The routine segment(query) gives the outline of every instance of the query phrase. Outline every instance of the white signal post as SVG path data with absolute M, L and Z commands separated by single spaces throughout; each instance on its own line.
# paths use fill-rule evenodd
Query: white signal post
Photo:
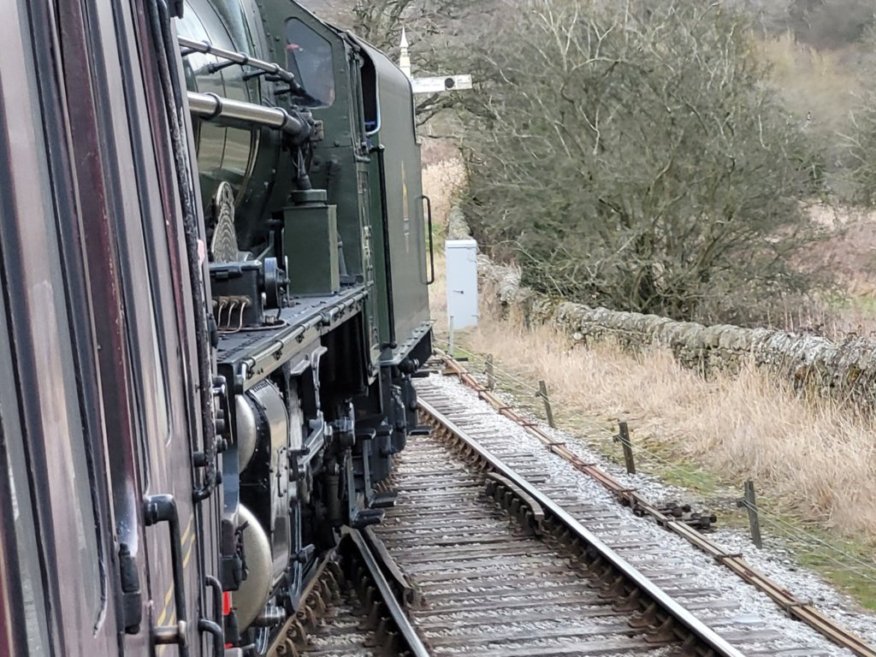
M 411 81 L 414 94 L 431 94 L 472 89 L 472 75 L 457 75 L 426 77 L 418 78 L 413 77 L 408 43 L 404 27 L 401 34 L 399 67 Z

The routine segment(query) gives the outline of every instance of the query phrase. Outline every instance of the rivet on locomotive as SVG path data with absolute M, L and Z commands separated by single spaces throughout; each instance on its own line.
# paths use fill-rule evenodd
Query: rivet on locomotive
M 360 528 L 380 521 L 394 494 L 380 486 L 409 437 L 418 432 L 413 378 L 431 353 L 426 216 L 410 81 L 384 54 L 347 32 L 334 28 L 290 0 L 75 0 L 53 3 L 14 1 L 0 31 L 9 48 L 0 79 L 0 109 L 10 108 L 16 83 L 37 98 L 20 120 L 42 122 L 30 141 L 5 141 L 17 117 L 0 121 L 0 154 L 26 148 L 45 154 L 46 167 L 35 158 L 30 179 L 61 187 L 64 166 L 78 173 L 65 183 L 77 190 L 66 215 L 60 200 L 43 214 L 14 205 L 30 158 L 1 157 L 3 226 L 0 267 L 6 291 L 16 276 L 17 250 L 42 249 L 72 296 L 28 284 L 26 267 L 18 279 L 26 299 L 17 308 L 0 303 L 0 324 L 11 327 L 0 343 L 0 376 L 18 382 L 25 370 L 16 312 L 58 307 L 76 340 L 54 375 L 59 397 L 48 401 L 50 379 L 33 383 L 31 396 L 0 390 L 0 439 L 0 470 L 11 475 L 0 487 L 0 521 L 14 523 L 0 544 L 0 585 L 22 578 L 19 588 L 0 586 L 0 604 L 22 600 L 19 638 L 0 620 L 0 647 L 17 646 L 15 654 L 48 655 L 158 654 L 265 655 L 297 606 L 318 558 L 336 543 L 344 526 Z M 50 403 L 76 414 L 71 425 L 95 426 L 94 436 L 129 427 L 86 448 L 80 458 L 71 433 L 56 456 L 70 467 L 70 489 L 57 492 L 49 430 L 15 429 L 4 409 Z M 43 542 L 69 535 L 81 562 L 63 564 L 78 580 L 68 591 L 54 569 L 64 550 L 40 552 Z M 47 321 L 33 330 L 36 360 L 51 358 Z M 58 79 L 66 111 L 49 111 L 52 79 Z M 82 272 L 83 299 L 75 300 L 72 271 Z M 93 379 L 96 411 L 92 413 L 86 387 Z M 37 475 L 44 459 L 47 485 L 41 492 Z M 56 506 L 66 495 L 76 512 Z M 28 571 L 28 540 L 37 564 Z M 85 229 L 64 228 L 67 215 Z M 68 630 L 75 613 L 82 627 Z

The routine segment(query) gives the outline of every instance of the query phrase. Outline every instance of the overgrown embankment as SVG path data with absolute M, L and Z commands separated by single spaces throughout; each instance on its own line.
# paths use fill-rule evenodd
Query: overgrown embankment
M 569 420 L 575 416 L 630 420 L 637 443 L 662 454 L 669 461 L 699 465 L 703 479 L 736 486 L 753 478 L 770 508 L 868 543 L 876 542 L 876 444 L 872 412 L 861 412 L 876 405 L 876 342 L 860 337 L 838 344 L 816 336 L 730 326 L 707 326 L 553 300 L 520 286 L 516 270 L 481 260 L 483 320 L 477 330 L 462 338 L 470 350 L 492 354 L 496 362 L 531 381 L 546 380 L 552 399 Z
M 615 311 L 551 299 L 520 286 L 518 272 L 513 268 L 496 265 L 482 258 L 481 269 L 486 294 L 502 308 L 515 307 L 528 323 L 550 325 L 577 341 L 609 339 L 626 347 L 640 348 L 661 347 L 669 349 L 679 363 L 708 376 L 718 371 L 735 372 L 749 363 L 766 369 L 797 390 L 811 392 L 872 410 L 876 407 L 876 339 L 851 336 L 840 344 L 822 337 L 761 328 L 750 329 L 727 325 L 707 326 L 691 322 L 680 322 L 653 315 Z

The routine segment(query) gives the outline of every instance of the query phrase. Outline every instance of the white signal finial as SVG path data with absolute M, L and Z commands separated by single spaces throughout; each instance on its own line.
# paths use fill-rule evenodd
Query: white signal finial
M 405 27 L 402 28 L 400 47 L 399 67 L 408 78 L 412 78 L 412 73 L 411 62 L 409 54 L 409 45 L 407 40 Z
M 458 75 L 418 78 L 413 77 L 407 37 L 404 26 L 401 31 L 399 62 L 399 68 L 411 81 L 413 94 L 434 94 L 449 91 L 457 91 L 472 89 L 472 80 L 471 75 Z

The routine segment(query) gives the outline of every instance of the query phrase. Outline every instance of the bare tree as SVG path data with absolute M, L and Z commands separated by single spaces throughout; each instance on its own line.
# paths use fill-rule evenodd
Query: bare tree
M 474 52 L 480 92 L 467 101 L 471 123 L 467 138 L 471 192 L 470 216 L 484 241 L 519 258 L 529 284 L 564 297 L 686 319 L 751 320 L 759 303 L 776 295 L 804 292 L 814 281 L 791 264 L 798 246 L 814 237 L 814 229 L 801 210 L 801 201 L 817 191 L 821 171 L 796 123 L 784 114 L 764 83 L 764 72 L 753 55 L 749 24 L 736 14 L 700 0 L 659 0 L 623 3 L 576 0 L 528 0 L 508 3 Z
M 435 52 L 440 49 L 440 44 L 457 34 L 464 21 L 479 13 L 485 3 L 477 0 L 355 0 L 351 2 L 343 0 L 309 0 L 308 6 L 322 16 L 352 31 L 385 52 L 396 53 L 403 26 L 407 29 L 409 38 L 413 40 L 419 63 L 426 65 L 427 71 L 432 68 Z
M 465 59 L 460 56 L 470 39 L 472 25 L 477 24 L 495 4 L 495 0 L 357 0 L 351 3 L 340 0 L 310 0 L 310 7 L 324 18 L 352 31 L 393 57 L 397 56 L 402 29 L 406 30 L 411 47 L 412 62 L 417 75 L 437 75 L 467 71 Z M 418 99 L 416 110 L 419 125 L 426 123 L 437 115 L 458 104 L 459 98 L 454 94 L 441 93 Z
M 868 28 L 876 24 L 876 8 L 871 0 L 791 0 L 788 10 L 789 26 L 799 40 L 819 48 L 840 48 L 860 40 L 865 34 Z

